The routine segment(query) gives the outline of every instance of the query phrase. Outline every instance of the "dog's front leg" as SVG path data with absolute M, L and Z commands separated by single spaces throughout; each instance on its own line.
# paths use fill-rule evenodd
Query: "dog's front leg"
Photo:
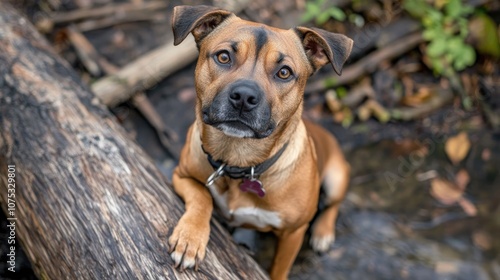
M 210 227 L 210 223 L 213 207 L 212 197 L 206 187 L 192 178 L 180 176 L 179 167 L 174 171 L 173 178 L 173 183 L 175 191 L 185 201 L 185 212 L 178 223 L 169 239 L 169 248 L 176 267 L 180 265 L 180 269 L 184 269 L 193 267 L 197 268 L 199 263 L 204 259 L 206 247 L 209 239 Z
M 278 238 L 278 243 L 276 249 L 276 251 L 270 273 L 271 279 L 276 280 L 287 279 L 290 269 L 302 245 L 305 233 L 308 227 L 308 224 L 306 224 L 293 231 L 284 231 L 281 233 L 277 234 Z

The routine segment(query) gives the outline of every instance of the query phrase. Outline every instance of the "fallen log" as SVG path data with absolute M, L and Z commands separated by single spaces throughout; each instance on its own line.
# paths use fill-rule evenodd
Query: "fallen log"
M 179 272 L 175 269 L 168 253 L 167 238 L 183 210 L 181 202 L 147 155 L 129 138 L 104 105 L 96 101 L 92 94 L 66 62 L 62 60 L 28 21 L 13 9 L 7 2 L 0 0 L 0 101 L 0 202 L 11 223 L 15 224 L 16 241 L 20 241 L 39 279 L 266 279 L 266 275 L 255 262 L 231 241 L 230 237 L 218 223 L 214 221 L 205 261 L 198 272 L 192 271 Z

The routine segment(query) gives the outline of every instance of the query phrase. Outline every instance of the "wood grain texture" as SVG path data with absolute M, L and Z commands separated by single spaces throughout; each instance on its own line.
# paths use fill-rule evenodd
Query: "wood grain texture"
M 7 165 L 16 164 L 16 200 L 17 234 L 38 276 L 45 279 L 267 279 L 266 275 L 255 262 L 232 242 L 230 237 L 218 223 L 212 221 L 212 230 L 206 258 L 199 271 L 180 272 L 174 269 L 167 249 L 167 237 L 183 211 L 183 206 L 164 178 L 141 149 L 129 138 L 104 105 L 98 102 L 67 63 L 57 56 L 42 36 L 37 33 L 32 25 L 5 2 L 0 1 L 0 121 L 0 200 L 6 211 L 7 177 Z

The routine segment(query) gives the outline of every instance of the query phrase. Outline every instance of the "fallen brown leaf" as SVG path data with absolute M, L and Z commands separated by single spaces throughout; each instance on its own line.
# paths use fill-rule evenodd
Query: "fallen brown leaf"
M 392 142 L 388 142 L 389 147 L 392 156 L 397 157 L 401 156 L 406 157 L 414 155 L 420 157 L 425 157 L 428 151 L 427 147 L 420 141 L 412 138 L 405 138 L 401 139 L 398 139 Z
M 435 271 L 439 274 L 447 274 L 456 273 L 459 271 L 459 267 L 458 266 L 455 262 L 443 261 L 438 261 L 437 263 L 436 261 Z
M 457 135 L 448 139 L 445 144 L 445 151 L 448 157 L 454 165 L 458 164 L 461 161 L 466 157 L 470 149 L 471 145 L 470 141 L 466 132 L 462 132 Z
M 438 177 L 431 180 L 431 188 L 430 192 L 433 197 L 438 200 L 445 205 L 449 205 L 453 204 L 461 199 L 464 191 L 459 188 L 453 183 L 445 179 L 444 179 Z
M 424 87 L 419 89 L 419 90 L 416 94 L 410 95 L 406 95 L 401 101 L 403 105 L 414 107 L 419 106 L 425 103 L 430 99 L 432 98 L 433 94 L 432 90 L 430 88 Z
M 472 233 L 472 240 L 474 244 L 474 245 L 483 250 L 488 250 L 492 248 L 492 239 L 491 235 L 483 230 L 477 230 Z

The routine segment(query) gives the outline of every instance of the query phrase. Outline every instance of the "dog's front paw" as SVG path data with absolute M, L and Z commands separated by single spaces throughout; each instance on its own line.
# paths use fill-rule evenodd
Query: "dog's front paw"
M 316 235 L 314 234 L 311 236 L 310 243 L 311 246 L 315 252 L 322 253 L 326 252 L 334 242 L 336 236 L 332 233 L 328 234 L 322 235 Z
M 201 223 L 184 215 L 179 221 L 168 241 L 170 253 L 176 267 L 178 267 L 182 270 L 194 267 L 197 269 L 200 262 L 204 259 L 206 247 L 209 238 L 210 228 L 209 224 Z
M 310 244 L 315 252 L 323 253 L 329 250 L 331 246 L 335 240 L 335 227 L 334 223 L 330 220 L 328 220 L 328 216 L 322 215 L 314 222 L 311 233 L 312 232 L 310 240 Z

